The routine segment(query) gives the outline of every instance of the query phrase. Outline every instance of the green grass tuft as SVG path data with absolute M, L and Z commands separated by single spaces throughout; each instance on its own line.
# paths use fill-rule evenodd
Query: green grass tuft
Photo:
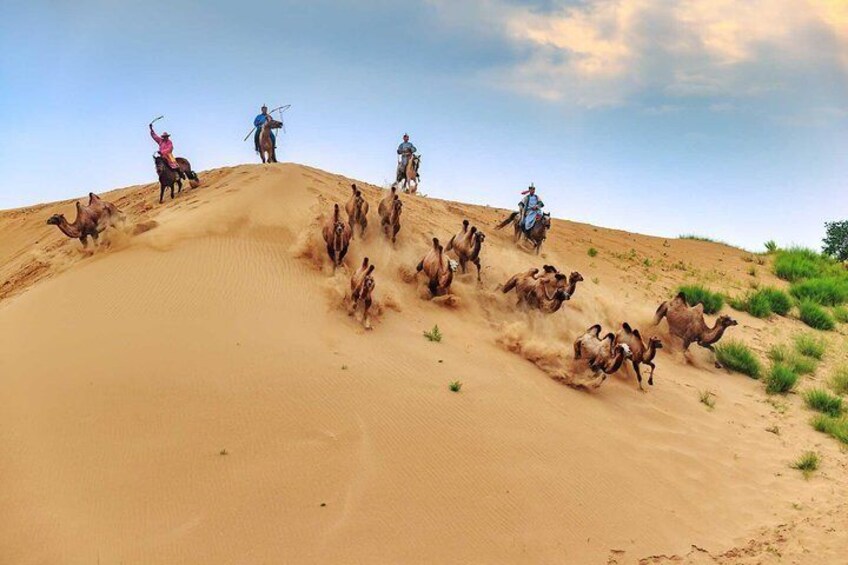
M 799 316 L 802 321 L 809 326 L 815 329 L 830 331 L 834 329 L 836 324 L 832 316 L 823 308 L 814 302 L 807 300 L 803 300 L 799 305 Z
M 809 475 L 818 469 L 820 461 L 819 457 L 815 452 L 809 451 L 801 455 L 791 466 L 793 468 L 802 471 L 805 477 L 809 477 Z
M 824 389 L 810 389 L 804 395 L 805 401 L 808 407 L 819 412 L 835 417 L 839 417 L 842 413 L 843 407 L 841 398 L 832 394 Z
M 780 363 L 786 365 L 799 375 L 811 374 L 814 373 L 818 363 L 815 359 L 801 355 L 793 351 L 782 345 L 778 345 L 772 347 L 769 351 L 767 357 L 774 363 Z
M 820 276 L 832 270 L 833 261 L 810 249 L 796 247 L 778 251 L 775 257 L 773 267 L 775 274 L 780 278 L 792 282 Z
M 777 243 L 773 240 L 768 240 L 764 245 L 767 253 L 774 253 L 778 251 L 778 247 Z
M 848 301 L 848 276 L 842 275 L 835 276 L 811 278 L 792 284 L 790 292 L 795 298 L 802 301 L 809 300 L 817 304 L 827 306 L 835 306 L 843 304 Z
M 778 289 L 771 287 L 763 287 L 756 291 L 748 294 L 744 298 L 736 297 L 727 297 L 728 304 L 736 310 L 745 311 L 758 318 L 766 318 L 774 313 L 784 316 L 788 313 L 792 306 L 792 300 L 788 294 Z
M 746 308 L 751 315 L 758 318 L 766 318 L 772 314 L 771 304 L 768 297 L 761 291 L 757 291 L 748 298 Z
M 462 383 L 459 381 L 454 381 L 449 384 L 449 389 L 453 392 L 458 392 L 460 391 L 462 387 Z
M 724 298 L 721 294 L 713 292 L 700 285 L 685 285 L 678 288 L 677 292 L 684 294 L 689 305 L 695 305 L 699 303 L 704 304 L 704 312 L 708 314 L 715 314 L 721 309 L 724 303 Z
M 431 342 L 441 342 L 442 338 L 442 335 L 439 329 L 438 325 L 434 325 L 434 327 L 429 331 L 423 333 L 424 337 Z
M 786 292 L 772 287 L 766 287 L 761 289 L 755 293 L 763 296 L 767 299 L 771 309 L 775 313 L 782 316 L 786 316 L 792 307 L 792 300 Z
M 824 414 L 819 414 L 812 419 L 811 424 L 815 430 L 830 435 L 843 443 L 848 444 L 848 417 L 835 417 Z
M 797 373 L 793 371 L 790 366 L 780 363 L 776 363 L 771 368 L 765 379 L 767 393 L 772 394 L 784 394 L 790 392 L 795 386 L 799 377 Z
M 838 322 L 843 324 L 848 323 L 848 308 L 840 305 L 833 308 L 832 313 L 833 318 Z
M 699 398 L 700 402 L 706 405 L 709 409 L 713 409 L 715 406 L 715 395 L 712 391 L 706 390 L 699 392 Z
M 836 394 L 843 395 L 848 395 L 848 366 L 842 366 L 835 369 L 828 382 L 831 388 Z
M 759 378 L 762 372 L 762 366 L 760 362 L 750 349 L 742 341 L 730 340 L 722 344 L 716 345 L 715 350 L 718 361 L 730 370 L 744 374 L 754 378 Z
M 821 360 L 825 353 L 827 345 L 825 340 L 808 333 L 800 334 L 795 337 L 795 350 L 802 355 L 816 359 Z
M 598 255 L 598 251 L 596 248 L 592 247 L 590 248 L 589 248 L 587 252 L 589 257 L 595 257 Z

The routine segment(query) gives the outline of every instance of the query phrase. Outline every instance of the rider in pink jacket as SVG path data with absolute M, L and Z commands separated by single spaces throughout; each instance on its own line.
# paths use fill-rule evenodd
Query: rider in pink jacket
M 183 173 L 173 154 L 173 144 L 170 139 L 170 136 L 168 132 L 163 132 L 162 136 L 156 135 L 151 122 L 150 126 L 150 134 L 153 139 L 158 145 L 159 149 L 159 153 L 167 162 L 171 169 L 177 170 L 182 178 L 186 178 Z

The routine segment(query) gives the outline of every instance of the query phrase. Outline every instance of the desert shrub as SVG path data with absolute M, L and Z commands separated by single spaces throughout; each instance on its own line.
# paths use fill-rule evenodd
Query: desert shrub
M 750 349 L 746 345 L 739 341 L 735 340 L 730 340 L 722 344 L 717 345 L 715 348 L 717 358 L 727 369 L 747 375 L 753 378 L 758 378 L 762 372 L 762 366 L 760 362 Z
M 799 305 L 799 316 L 802 321 L 809 326 L 816 329 L 830 331 L 834 329 L 836 324 L 832 316 L 823 308 L 814 302 L 807 300 L 803 300 Z
M 703 304 L 705 313 L 710 314 L 717 313 L 722 307 L 724 303 L 724 298 L 721 294 L 713 292 L 700 285 L 684 285 L 677 289 L 677 293 L 683 293 L 689 305 L 694 305 L 699 303 Z
M 812 409 L 834 417 L 839 417 L 842 413 L 843 407 L 841 398 L 832 394 L 826 390 L 817 388 L 806 391 L 804 396 L 807 406 Z
M 784 316 L 788 313 L 792 306 L 792 301 L 789 295 L 784 291 L 771 287 L 765 287 L 756 292 L 766 297 L 772 311 L 779 315 Z
M 758 318 L 765 318 L 774 313 L 784 316 L 788 313 L 792 306 L 792 300 L 788 294 L 778 289 L 771 287 L 764 287 L 746 295 L 744 298 L 734 297 L 727 297 L 728 304 L 736 310 L 745 311 Z
M 775 257 L 773 265 L 774 272 L 780 278 L 792 282 L 808 278 L 820 276 L 827 271 L 830 261 L 818 253 L 809 249 L 797 247 L 778 251 Z
M 848 261 L 848 221 L 836 221 L 834 222 L 825 222 L 826 235 L 823 242 L 823 253 L 832 256 L 841 261 Z
M 449 389 L 453 392 L 458 392 L 460 391 L 462 387 L 462 383 L 459 381 L 452 381 L 449 385 Z
M 768 240 L 764 245 L 767 253 L 772 254 L 770 253 L 774 253 L 778 250 L 778 246 L 777 243 L 773 240 Z
M 799 300 L 809 300 L 818 304 L 828 306 L 835 306 L 848 302 L 848 276 L 841 275 L 836 276 L 812 278 L 794 283 L 790 289 L 790 293 Z
M 431 342 L 441 342 L 443 336 L 439 329 L 438 325 L 434 325 L 434 327 L 429 331 L 423 333 L 424 337 Z
M 800 334 L 795 337 L 795 350 L 802 355 L 820 360 L 822 359 L 825 353 L 827 345 L 826 341 L 824 339 L 808 333 Z
M 832 309 L 832 315 L 835 320 L 840 323 L 848 323 L 848 309 L 844 306 L 837 306 Z
M 820 461 L 818 456 L 815 452 L 809 451 L 801 455 L 791 466 L 793 468 L 802 471 L 802 472 L 806 478 L 813 472 L 818 469 Z
M 766 318 L 771 315 L 772 311 L 771 304 L 768 297 L 762 291 L 758 291 L 748 297 L 746 309 L 752 316 L 759 318 Z
M 829 380 L 829 384 L 831 388 L 836 394 L 843 395 L 848 395 L 848 366 L 842 366 L 835 369 Z
M 767 355 L 773 363 L 781 363 L 791 368 L 797 375 L 811 374 L 815 371 L 817 364 L 816 360 L 799 354 L 782 345 L 772 346 Z
M 780 363 L 776 363 L 771 368 L 765 378 L 766 390 L 768 394 L 786 393 L 792 390 L 796 385 L 798 378 L 798 374 L 793 371 L 790 366 Z
M 815 416 L 811 422 L 813 428 L 817 431 L 828 434 L 844 443 L 848 444 L 848 417 L 835 417 L 824 414 L 820 414 Z
M 595 257 L 598 255 L 598 251 L 596 248 L 592 247 L 590 248 L 589 248 L 587 252 L 589 257 Z
M 713 409 L 715 406 L 715 395 L 712 391 L 708 390 L 699 391 L 699 398 L 700 402 L 706 405 L 709 409 Z

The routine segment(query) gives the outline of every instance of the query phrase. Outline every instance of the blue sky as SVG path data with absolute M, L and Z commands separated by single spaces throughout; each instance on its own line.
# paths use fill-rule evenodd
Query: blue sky
M 402 2 L 363 0 L 352 2 L 84 2 L 4 2 L 0 14 L 0 208 L 20 206 L 155 180 L 146 123 L 162 113 L 167 117 L 158 124 L 172 133 L 177 154 L 188 156 L 197 170 L 258 161 L 250 142 L 242 142 L 260 105 L 291 104 L 279 157 L 383 185 L 393 177 L 396 144 L 407 130 L 422 154 L 422 191 L 433 196 L 512 208 L 531 180 L 556 217 L 657 235 L 702 234 L 758 250 L 767 239 L 819 247 L 824 221 L 848 218 L 848 0 L 665 0 L 531 1 L 489 0 Z

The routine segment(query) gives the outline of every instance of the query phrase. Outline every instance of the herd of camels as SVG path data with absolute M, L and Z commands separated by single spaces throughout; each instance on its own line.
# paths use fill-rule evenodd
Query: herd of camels
M 574 343 L 574 358 L 585 362 L 590 370 L 599 377 L 596 387 L 628 361 L 636 376 L 639 389 L 643 391 L 641 365 L 649 367 L 648 385 L 653 385 L 656 352 L 664 346 L 659 337 L 651 336 L 646 343 L 639 330 L 624 322 L 618 332 L 603 334 L 600 323 L 587 329 Z M 481 279 L 481 253 L 487 236 L 467 220 L 463 220 L 460 231 L 451 237 L 446 247 L 436 237 L 416 268 L 417 275 L 423 275 L 431 297 L 449 295 L 456 270 L 466 273 L 469 262 L 475 266 L 478 284 Z M 503 293 L 515 292 L 519 308 L 553 314 L 575 295 L 578 283 L 584 280 L 579 272 L 566 275 L 550 264 L 513 275 L 500 287 Z M 662 303 L 656 311 L 654 325 L 666 319 L 670 334 L 681 339 L 685 355 L 692 343 L 713 351 L 713 346 L 736 321 L 727 315 L 720 316 L 712 327 L 706 323 L 702 304 L 690 305 L 682 293 L 671 300 Z M 331 214 L 322 227 L 322 234 L 334 273 L 342 264 L 357 231 L 362 238 L 367 230 L 370 207 L 362 192 L 353 183 L 350 196 L 344 207 L 344 217 L 340 204 L 334 204 Z M 52 215 L 46 222 L 57 227 L 68 237 L 79 239 L 85 249 L 90 236 L 96 243 L 101 232 L 124 222 L 125 216 L 115 205 L 90 192 L 88 206 L 76 203 L 76 220 L 70 224 L 62 214 Z M 366 257 L 350 278 L 349 311 L 351 315 L 362 309 L 361 323 L 368 330 L 372 329 L 370 314 L 375 286 L 375 265 Z M 403 202 L 393 186 L 387 195 L 378 203 L 379 228 L 393 246 L 400 232 Z M 499 229 L 510 224 L 516 225 L 516 244 L 524 237 L 538 253 L 550 226 L 550 217 L 542 217 L 540 233 L 527 233 L 518 226 L 517 213 L 513 213 L 495 228 Z M 716 367 L 722 366 L 715 360 Z

